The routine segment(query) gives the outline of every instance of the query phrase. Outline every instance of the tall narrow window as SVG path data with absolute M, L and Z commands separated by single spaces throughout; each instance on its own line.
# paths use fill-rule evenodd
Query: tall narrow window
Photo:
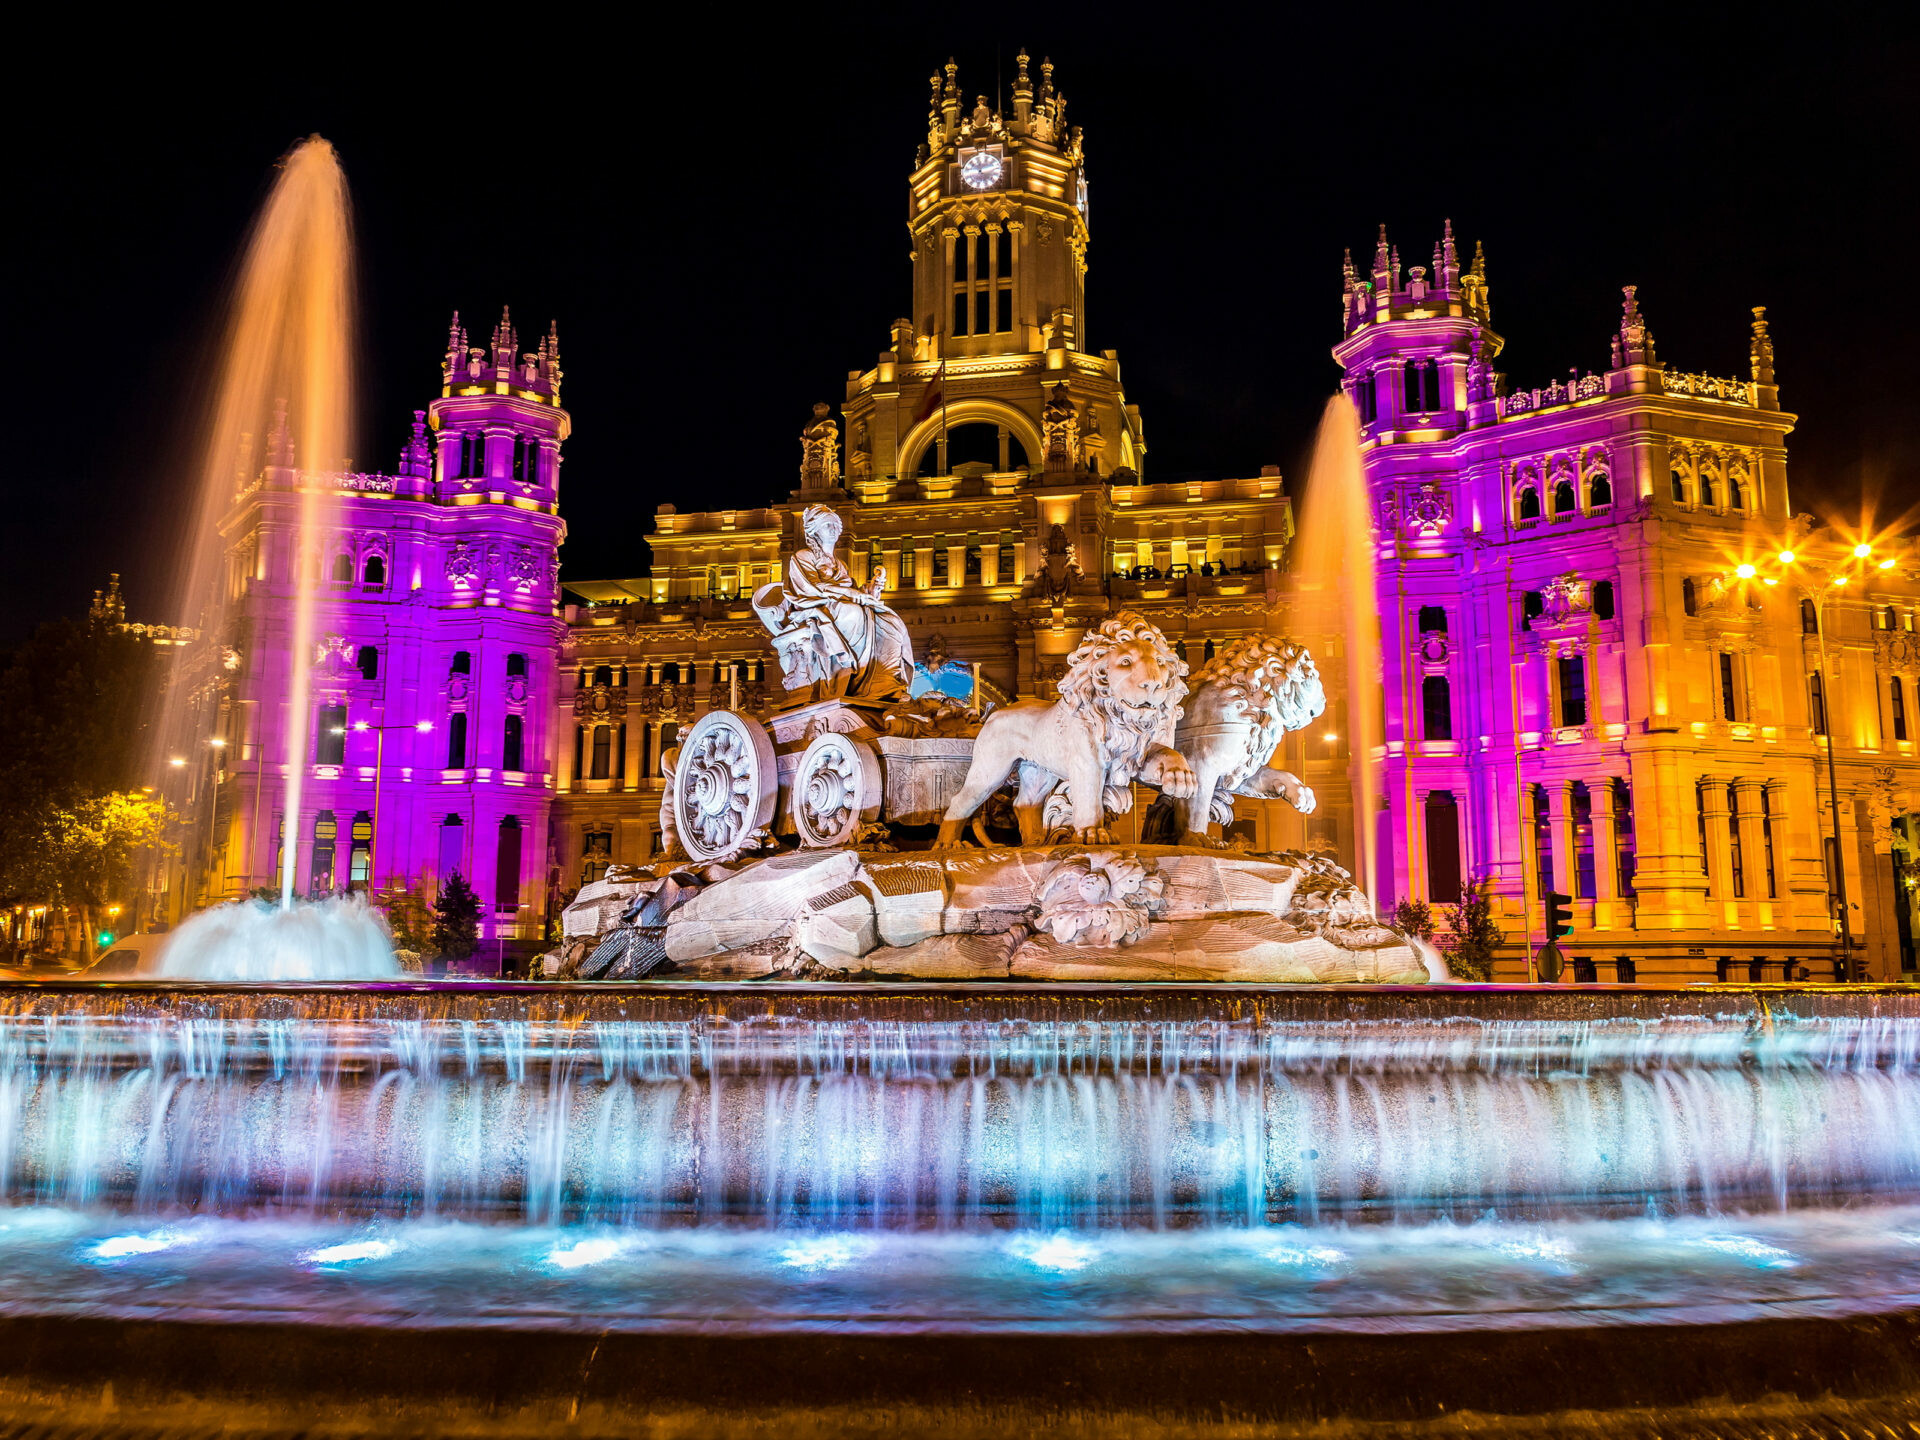
M 1461 865 L 1458 808 L 1454 795 L 1448 790 L 1434 790 L 1427 797 L 1425 812 L 1428 870 L 1428 899 L 1438 903 L 1453 903 L 1459 899 L 1461 892 Z
M 601 780 L 611 778 L 611 728 L 605 724 L 593 727 L 590 779 Z
M 1519 520 L 1526 521 L 1539 518 L 1541 514 L 1539 491 L 1533 485 L 1528 485 L 1520 492 L 1517 516 Z
M 1539 894 L 1543 896 L 1555 889 L 1553 866 L 1553 838 L 1549 805 L 1544 788 L 1538 785 L 1532 785 L 1533 820 L 1537 886 Z
M 1900 676 L 1892 676 L 1890 680 L 1890 705 L 1894 739 L 1902 741 L 1908 738 L 1903 686 Z
M 1682 583 L 1682 601 L 1684 614 L 1691 617 L 1698 614 L 1696 585 L 1691 577 L 1684 577 Z
M 1699 478 L 1700 504 L 1704 507 L 1713 507 L 1715 503 L 1715 496 L 1713 480 L 1710 474 L 1702 472 Z
M 468 717 L 464 711 L 453 711 L 448 718 L 448 736 L 447 769 L 464 769 L 467 762 L 467 729 Z
M 1741 841 L 1738 787 L 1728 786 L 1728 830 L 1733 892 L 1734 898 L 1745 898 L 1746 891 L 1745 876 L 1745 861 Z
M 352 556 L 343 553 L 335 557 L 332 569 L 332 583 L 337 586 L 347 586 L 353 584 L 354 574 L 354 566 Z
M 1596 862 L 1591 791 L 1584 782 L 1575 782 L 1571 788 L 1571 816 L 1574 834 L 1574 893 L 1577 898 L 1589 900 L 1596 898 Z
M 572 776 L 576 783 L 584 777 L 585 741 L 587 727 L 576 725 Z
M 1560 656 L 1557 661 L 1562 726 L 1585 726 L 1588 714 L 1585 659 L 1582 655 Z
M 1681 470 L 1674 468 L 1671 473 L 1671 492 L 1672 500 L 1677 504 L 1684 504 L 1686 500 L 1686 488 L 1684 475 Z
M 495 911 L 500 914 L 511 913 L 518 908 L 520 897 L 520 880 L 522 845 L 522 825 L 517 817 L 508 815 L 500 823 L 499 840 L 496 857 L 495 896 Z
M 502 768 L 507 771 L 519 772 L 524 770 L 523 759 L 523 745 L 524 721 L 521 715 L 511 714 L 505 717 L 503 739 Z
M 345 704 L 323 704 L 319 708 L 314 760 L 315 764 L 336 766 L 344 763 L 347 715 Z
M 375 553 L 366 559 L 363 569 L 363 583 L 369 586 L 383 585 L 385 581 L 386 567 L 384 558 Z
M 1761 829 L 1764 853 L 1766 891 L 1768 898 L 1778 898 L 1774 828 L 1772 809 L 1771 791 L 1763 787 L 1760 793 L 1761 803 Z
M 677 747 L 680 728 L 674 721 L 661 724 L 659 744 L 661 772 L 664 777 L 666 754 Z
M 1637 842 L 1635 835 L 1630 782 L 1623 778 L 1612 780 L 1615 826 L 1615 848 L 1618 859 L 1617 890 L 1622 897 L 1633 898 L 1636 894 L 1634 880 L 1636 869 Z
M 1443 741 L 1452 739 L 1450 692 L 1449 682 L 1445 676 L 1431 675 L 1422 680 L 1423 734 L 1427 740 Z
M 1013 328 L 1013 292 L 1009 284 L 1003 283 L 997 291 L 997 312 L 995 329 L 1002 333 L 1010 332 Z
M 1558 517 L 1570 516 L 1577 513 L 1578 506 L 1575 488 L 1571 481 L 1563 480 L 1556 484 L 1553 494 L 1553 504 L 1554 514 Z
M 1698 846 L 1702 875 L 1710 875 L 1704 784 L 1696 783 L 1696 813 Z
M 351 826 L 350 841 L 349 891 L 364 892 L 369 888 L 369 868 L 371 852 L 372 828 L 370 811 L 356 812 Z
M 1739 710 L 1734 658 L 1730 652 L 1718 652 L 1717 659 L 1719 685 L 1722 704 L 1722 718 L 1732 722 L 1742 718 Z
M 1353 388 L 1352 392 L 1355 399 L 1359 422 L 1363 427 L 1375 423 L 1377 416 L 1376 394 L 1372 375 L 1365 375 L 1360 378 Z
M 624 722 L 615 727 L 614 779 L 624 781 L 626 777 L 627 726 Z
M 1615 614 L 1615 591 L 1613 582 L 1605 579 L 1595 583 L 1592 596 L 1592 606 L 1595 617 L 1600 620 L 1607 621 L 1613 619 Z
M 1828 735 L 1827 712 L 1823 681 L 1820 672 L 1816 671 L 1810 674 L 1808 682 L 1811 726 L 1815 735 Z
M 1609 475 L 1604 471 L 1597 471 L 1588 480 L 1590 510 L 1611 506 L 1611 485 Z
M 464 850 L 464 827 L 461 815 L 450 813 L 445 818 L 440 829 L 438 877 L 443 887 L 451 875 L 465 873 Z

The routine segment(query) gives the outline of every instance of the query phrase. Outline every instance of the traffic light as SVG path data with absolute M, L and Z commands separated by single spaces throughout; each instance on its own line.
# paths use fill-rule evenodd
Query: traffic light
M 1573 931 L 1571 905 L 1572 901 L 1569 895 L 1557 892 L 1549 892 L 1545 897 L 1547 910 L 1546 927 L 1548 940 L 1556 940 L 1571 935 Z
M 111 945 L 114 941 L 116 937 L 112 932 L 104 931 L 97 936 L 99 948 L 104 949 Z

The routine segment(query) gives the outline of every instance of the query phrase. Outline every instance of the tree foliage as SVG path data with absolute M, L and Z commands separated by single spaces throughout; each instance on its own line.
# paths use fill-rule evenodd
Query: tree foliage
M 1430 942 L 1434 939 L 1435 923 L 1430 904 L 1425 900 L 1405 898 L 1398 902 L 1392 916 L 1394 926 L 1404 933 L 1415 935 L 1422 940 Z
M 1450 971 L 1457 980 L 1490 982 L 1495 951 L 1504 941 L 1504 931 L 1494 923 L 1489 881 L 1481 881 L 1464 888 L 1461 899 L 1448 916 L 1448 931 L 1436 941 L 1444 954 Z
M 462 874 L 456 870 L 446 878 L 434 907 L 434 919 L 431 932 L 431 949 L 444 959 L 461 960 L 470 957 L 478 947 L 479 933 L 480 901 Z
M 396 948 L 424 955 L 436 943 L 437 909 L 428 884 L 424 879 L 417 879 L 410 886 L 394 885 L 381 893 L 378 903 L 385 916 Z

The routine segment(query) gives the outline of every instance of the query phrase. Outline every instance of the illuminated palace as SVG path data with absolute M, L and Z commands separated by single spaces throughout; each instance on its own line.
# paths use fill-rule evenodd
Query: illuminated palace
M 1333 351 L 1362 422 L 1364 461 L 1376 517 L 1386 731 L 1380 818 L 1396 894 L 1450 901 L 1465 883 L 1488 883 L 1512 941 L 1544 942 L 1543 892 L 1572 896 L 1573 935 L 1562 943 L 1577 979 L 1668 981 L 1835 976 L 1841 928 L 1852 937 L 1853 973 L 1893 979 L 1914 969 L 1912 888 L 1920 826 L 1914 685 L 1920 683 L 1919 572 L 1908 557 L 1814 526 L 1790 507 L 1785 442 L 1795 417 L 1781 410 L 1765 311 L 1753 311 L 1748 379 L 1723 379 L 1671 370 L 1658 359 L 1648 320 L 1629 286 L 1605 371 L 1517 389 L 1492 367 L 1500 351 L 1482 257 L 1462 266 L 1449 226 L 1427 265 L 1405 268 L 1383 230 L 1369 272 L 1345 264 L 1343 337 Z M 1527 952 L 1516 942 L 1499 978 L 1524 978 Z
M 1047 695 L 1084 629 L 1122 606 L 1147 614 L 1194 664 L 1248 632 L 1298 636 L 1321 656 L 1330 713 L 1275 757 L 1321 797 L 1305 818 L 1280 802 L 1241 802 L 1235 829 L 1256 848 L 1329 847 L 1352 863 L 1355 837 L 1340 645 L 1296 603 L 1286 569 L 1294 514 L 1275 467 L 1241 478 L 1157 483 L 1116 353 L 1088 343 L 1089 197 L 1083 138 L 1047 65 L 1020 58 L 1006 113 L 962 92 L 954 66 L 935 76 L 925 140 L 907 184 L 912 299 L 874 362 L 803 424 L 797 484 L 766 508 L 693 513 L 659 504 L 650 557 L 631 577 L 557 584 L 560 452 L 570 430 L 553 335 L 524 355 L 508 319 L 475 346 L 455 319 L 438 396 L 418 419 L 395 476 L 294 472 L 290 444 L 237 498 L 227 526 L 238 667 L 207 666 L 217 745 L 201 750 L 190 779 L 211 805 L 171 908 L 264 884 L 277 868 L 292 521 L 301 484 L 324 483 L 342 496 L 336 523 L 306 562 L 323 573 L 310 783 L 291 826 L 301 886 L 317 890 L 468 877 L 482 898 L 487 938 L 533 945 L 574 886 L 659 852 L 662 758 L 692 721 L 718 705 L 765 714 L 781 693 L 752 592 L 778 575 L 812 503 L 837 510 L 856 579 L 885 569 L 884 596 L 912 630 L 918 689 L 984 701 Z M 1666 370 L 1630 291 L 1606 371 L 1521 391 L 1498 374 L 1484 263 L 1461 263 L 1449 230 L 1427 266 L 1403 267 L 1384 237 L 1368 273 L 1348 262 L 1338 363 L 1358 412 L 1377 534 L 1386 732 L 1379 787 L 1380 899 L 1454 900 L 1464 884 L 1487 883 L 1508 938 L 1501 978 L 1521 978 L 1543 934 L 1543 891 L 1576 896 L 1567 953 L 1579 978 L 1661 980 L 1835 973 L 1841 873 L 1857 965 L 1882 977 L 1913 968 L 1911 881 L 1920 840 L 1913 686 L 1920 681 L 1917 573 L 1792 516 L 1770 340 L 1756 317 L 1749 380 L 1715 380 Z M 1118 833 L 1140 837 L 1141 804 Z
M 566 884 L 655 852 L 662 753 L 698 714 L 732 699 L 757 712 L 780 695 L 765 631 L 748 602 L 801 541 L 800 512 L 820 502 L 842 514 L 850 568 L 861 583 L 884 567 L 886 600 L 909 624 L 919 665 L 915 685 L 969 698 L 976 666 L 984 698 L 1046 696 L 1085 629 L 1122 605 L 1148 615 L 1195 666 L 1235 636 L 1287 630 L 1282 568 L 1294 521 L 1277 467 L 1246 478 L 1152 484 L 1141 410 L 1127 400 L 1117 353 L 1090 347 L 1085 326 L 1090 204 L 1082 138 L 1046 64 L 1020 57 L 1006 115 L 963 96 L 953 64 L 934 79 L 927 134 L 907 186 L 913 302 L 870 369 L 849 375 L 838 418 L 822 403 L 803 433 L 799 481 L 786 500 L 763 509 L 688 514 L 660 504 L 646 576 L 569 585 L 569 658 L 559 701 L 574 738 L 555 758 L 560 793 L 555 822 Z M 1340 843 L 1352 824 L 1342 755 L 1295 736 L 1288 766 L 1321 789 L 1322 809 L 1306 820 L 1279 802 L 1242 802 L 1237 828 L 1261 848 Z M 1122 831 L 1137 835 L 1147 791 Z

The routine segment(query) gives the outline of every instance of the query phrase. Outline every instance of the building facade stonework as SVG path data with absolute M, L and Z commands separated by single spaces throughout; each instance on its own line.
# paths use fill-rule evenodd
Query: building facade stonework
M 1262 850 L 1313 849 L 1356 863 L 1355 813 L 1376 816 L 1377 900 L 1453 901 L 1467 884 L 1487 886 L 1508 937 L 1499 978 L 1526 978 L 1549 890 L 1574 896 L 1573 977 L 1654 981 L 1835 974 L 1839 880 L 1831 835 L 1835 790 L 1855 967 L 1884 978 L 1910 971 L 1920 808 L 1910 707 L 1920 678 L 1920 572 L 1794 514 L 1768 327 L 1756 311 L 1746 380 L 1687 374 L 1661 360 L 1636 293 L 1627 289 L 1605 369 L 1522 390 L 1501 374 L 1484 259 L 1461 260 L 1449 227 L 1426 265 L 1406 268 L 1383 232 L 1368 271 L 1347 260 L 1336 359 L 1357 414 L 1375 551 L 1384 722 L 1371 794 L 1356 807 L 1344 648 L 1322 596 L 1297 597 L 1287 562 L 1295 514 L 1278 470 L 1207 479 L 1159 473 L 1115 352 L 1092 346 L 1087 283 L 1093 241 L 1086 143 L 1047 64 L 1020 56 L 1006 111 L 965 95 L 952 64 L 933 77 L 926 133 L 905 189 L 912 278 L 880 351 L 832 403 L 796 408 L 797 476 L 759 507 L 697 511 L 662 502 L 631 576 L 558 583 L 560 450 L 570 431 L 553 335 L 524 356 L 505 317 L 488 346 L 470 346 L 455 317 L 438 398 L 418 418 L 395 475 L 312 475 L 279 462 L 238 493 L 228 518 L 227 667 L 208 665 L 202 723 L 227 742 L 195 762 L 207 813 L 186 902 L 239 893 L 276 875 L 287 725 L 310 725 L 313 771 L 293 827 L 301 889 L 436 884 L 457 867 L 480 891 L 488 938 L 536 943 L 578 885 L 660 854 L 664 767 L 682 732 L 716 707 L 766 716 L 782 697 L 781 671 L 753 602 L 804 545 L 802 514 L 823 505 L 841 520 L 840 562 L 902 618 L 912 641 L 914 690 L 979 704 L 1050 695 L 1082 633 L 1121 608 L 1145 615 L 1193 667 L 1249 634 L 1300 639 L 1320 658 L 1328 711 L 1273 757 L 1320 797 L 1306 817 L 1279 801 L 1242 801 L 1230 838 Z M 320 654 L 288 655 L 293 564 L 321 567 Z M 331 493 L 337 518 L 312 555 L 292 553 L 301 486 Z M 1119 838 L 1158 838 L 1167 822 L 1144 789 Z M 314 667 L 313 713 L 283 714 L 292 663 Z
M 1427 266 L 1406 268 L 1382 229 L 1370 270 L 1345 262 L 1342 337 L 1333 351 L 1362 424 L 1363 464 L 1374 508 L 1386 726 L 1378 811 L 1393 896 L 1451 902 L 1466 883 L 1488 886 L 1511 942 L 1499 978 L 1526 978 L 1530 953 L 1545 940 L 1544 893 L 1572 896 L 1575 932 L 1561 944 L 1579 979 L 1676 981 L 1840 975 L 1840 882 L 1832 838 L 1836 789 L 1853 973 L 1892 979 L 1913 970 L 1911 874 L 1920 776 L 1907 715 L 1914 683 L 1916 572 L 1911 561 L 1863 538 L 1818 527 L 1791 507 L 1785 442 L 1796 417 L 1781 410 L 1765 311 L 1754 310 L 1746 379 L 1686 374 L 1661 359 L 1634 287 L 1626 287 L 1606 369 L 1522 390 L 1493 368 L 1500 351 L 1482 255 L 1463 265 L 1448 225 Z

